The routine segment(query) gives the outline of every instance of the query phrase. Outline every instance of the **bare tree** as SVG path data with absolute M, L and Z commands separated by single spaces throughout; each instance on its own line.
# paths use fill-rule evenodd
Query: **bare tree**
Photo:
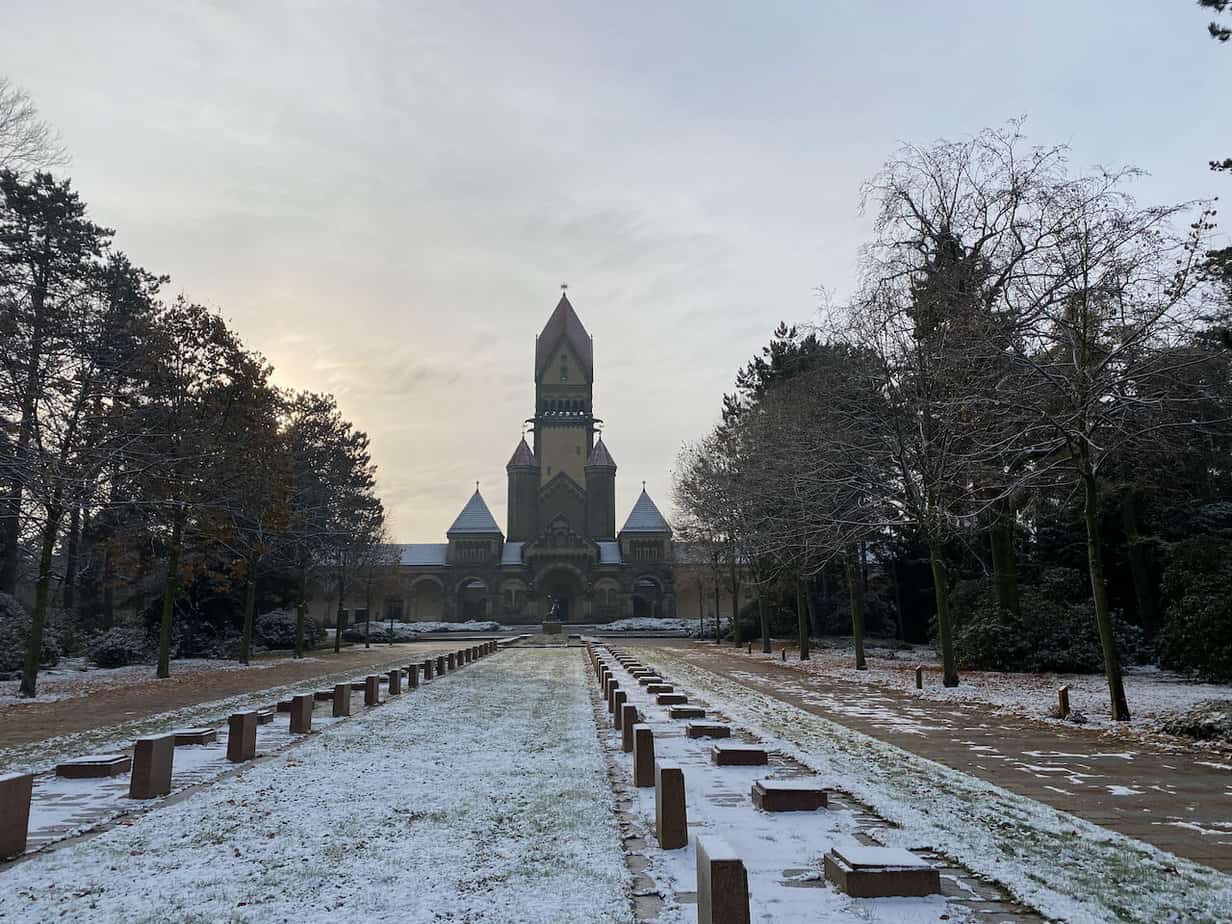
M 37 109 L 27 92 L 11 83 L 7 77 L 0 75 L 0 170 L 8 169 L 20 174 L 66 165 L 70 160 L 55 129 L 39 116 Z

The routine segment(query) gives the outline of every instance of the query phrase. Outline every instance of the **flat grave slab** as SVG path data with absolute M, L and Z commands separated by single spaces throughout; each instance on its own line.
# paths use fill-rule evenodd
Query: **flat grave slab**
M 257 725 L 263 725 L 270 724 L 274 721 L 275 713 L 275 709 L 269 709 L 257 710 Z
M 711 753 L 712 763 L 719 766 L 756 766 L 768 764 L 768 753 L 762 747 L 733 743 L 721 743 L 713 746 Z
M 823 859 L 825 878 L 849 896 L 863 898 L 896 897 L 918 897 L 940 893 L 940 873 L 925 860 L 904 849 L 853 845 L 832 848 Z
M 730 726 L 721 723 L 709 722 L 688 722 L 685 729 L 686 737 L 695 739 L 706 738 L 730 738 Z
M 656 683 L 661 683 L 663 679 L 658 676 L 653 674 L 651 675 L 645 675 L 640 677 L 638 681 L 640 685 L 645 686 Z
M 313 696 L 315 701 L 332 701 L 334 696 L 334 690 L 320 690 L 314 692 Z
M 56 776 L 69 779 L 89 779 L 113 777 L 130 771 L 132 761 L 131 756 L 124 754 L 111 754 L 109 755 L 96 755 L 72 759 L 58 764 L 56 768 Z
M 767 812 L 813 811 L 827 806 L 827 791 L 812 778 L 787 780 L 759 780 L 754 783 L 751 790 L 751 798 L 755 807 Z
M 689 705 L 673 705 L 669 710 L 669 717 L 673 719 L 697 719 L 705 717 L 706 710 L 702 707 Z
M 688 702 L 688 696 L 682 693 L 661 693 L 656 696 L 657 705 L 677 706 L 682 705 Z
M 652 694 L 671 693 L 674 691 L 674 687 L 670 684 L 659 682 L 646 684 L 646 688 L 647 692 Z
M 211 728 L 194 728 L 174 731 L 175 746 L 205 745 L 217 741 L 217 729 Z

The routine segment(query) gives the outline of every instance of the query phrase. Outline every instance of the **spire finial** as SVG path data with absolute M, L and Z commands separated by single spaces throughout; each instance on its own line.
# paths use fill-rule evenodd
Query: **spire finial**
M 475 483 L 476 488 L 476 492 L 478 493 L 480 488 L 480 482 L 477 480 Z
M 642 488 L 644 492 L 646 487 L 646 482 L 644 479 L 642 482 Z
M 567 293 L 568 284 L 563 281 L 560 287 L 562 291 L 562 296 L 565 296 Z

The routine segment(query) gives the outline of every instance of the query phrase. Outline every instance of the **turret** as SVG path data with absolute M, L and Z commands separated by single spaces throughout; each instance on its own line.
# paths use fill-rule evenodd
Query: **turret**
M 524 437 L 515 450 L 506 467 L 508 477 L 507 530 L 508 541 L 528 541 L 538 533 L 538 494 L 541 466 Z
M 593 540 L 610 540 L 615 538 L 615 478 L 617 466 L 600 436 L 585 462 L 586 514 L 586 535 Z

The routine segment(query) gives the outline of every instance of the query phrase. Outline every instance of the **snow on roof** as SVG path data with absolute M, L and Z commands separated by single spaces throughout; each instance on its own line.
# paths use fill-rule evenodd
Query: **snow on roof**
M 647 533 L 662 533 L 671 534 L 671 528 L 644 488 L 631 511 L 620 533 L 634 532 Z
M 588 457 L 585 464 L 587 467 L 594 466 L 603 466 L 615 468 L 616 464 L 601 437 L 600 437 Z
M 447 564 L 448 543 L 421 543 L 417 544 L 404 544 L 400 546 L 400 564 L 406 566 L 443 566 Z
M 611 564 L 615 565 L 622 564 L 622 558 L 619 541 L 598 541 L 597 544 L 599 551 L 599 564 Z
M 501 560 L 501 565 L 505 566 L 522 564 L 522 551 L 524 543 L 519 541 L 517 542 L 507 542 L 503 545 Z
M 562 294 L 560 301 L 536 341 L 535 376 L 537 381 L 550 360 L 554 349 L 562 338 L 568 343 L 582 365 L 588 380 L 593 380 L 593 343 L 589 335 L 566 296 Z
M 447 536 L 459 533 L 500 533 L 500 529 L 477 488 L 467 503 L 447 532 Z

